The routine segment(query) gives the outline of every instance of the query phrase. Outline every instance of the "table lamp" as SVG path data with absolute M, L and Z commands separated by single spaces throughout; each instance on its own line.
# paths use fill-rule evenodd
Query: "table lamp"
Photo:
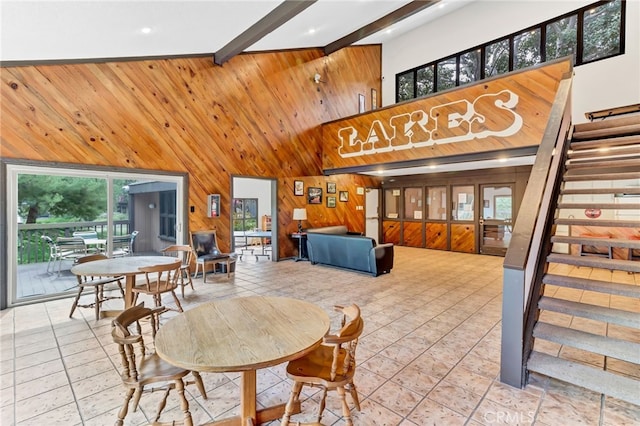
M 305 208 L 294 208 L 293 213 L 293 220 L 298 220 L 298 233 L 302 233 L 302 228 L 301 221 L 307 219 L 307 213 Z

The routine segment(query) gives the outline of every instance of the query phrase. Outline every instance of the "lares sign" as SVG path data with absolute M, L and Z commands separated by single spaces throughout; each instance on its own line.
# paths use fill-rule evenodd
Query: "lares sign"
M 492 136 L 505 137 L 513 135 L 523 127 L 523 118 L 514 110 L 519 100 L 518 95 L 509 90 L 503 90 L 498 93 L 480 95 L 472 101 L 462 100 L 436 106 L 427 111 L 419 110 L 392 116 L 387 123 L 377 120 L 372 121 L 367 134 L 360 135 L 354 127 L 344 127 L 337 130 L 340 143 L 338 150 L 339 155 L 344 158 L 425 147 L 438 144 L 447 144 L 475 139 L 480 139 Z

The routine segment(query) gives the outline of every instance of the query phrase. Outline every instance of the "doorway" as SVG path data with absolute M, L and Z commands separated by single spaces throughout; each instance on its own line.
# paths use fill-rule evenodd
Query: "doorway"
M 365 209 L 365 236 L 372 238 L 379 244 L 380 239 L 380 210 L 379 206 L 380 198 L 380 189 L 374 188 L 366 188 Z
M 277 220 L 272 222 L 272 218 L 277 218 L 277 180 L 272 178 L 261 178 L 233 176 L 232 180 L 231 233 L 231 250 L 239 255 L 240 260 L 255 258 L 256 262 L 263 257 L 274 261 L 278 261 Z
M 511 240 L 512 232 L 513 204 L 513 190 L 514 184 L 484 184 L 480 186 L 482 196 L 481 216 L 479 220 L 480 230 L 480 253 L 484 254 L 504 256 Z

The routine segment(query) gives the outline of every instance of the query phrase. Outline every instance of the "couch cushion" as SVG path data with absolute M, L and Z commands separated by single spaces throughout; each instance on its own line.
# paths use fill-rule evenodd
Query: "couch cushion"
M 370 272 L 372 271 L 369 261 L 369 252 L 374 246 L 375 241 L 372 238 L 352 235 L 342 235 L 318 233 L 308 233 L 307 237 L 310 248 L 311 260 L 313 262 L 327 264 L 347 268 Z

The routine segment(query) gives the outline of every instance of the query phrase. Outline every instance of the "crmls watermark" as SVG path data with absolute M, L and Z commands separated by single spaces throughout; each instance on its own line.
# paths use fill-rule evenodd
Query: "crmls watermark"
M 534 411 L 522 412 L 491 411 L 488 412 L 484 413 L 483 417 L 485 422 L 489 424 L 532 424 L 534 420 Z

